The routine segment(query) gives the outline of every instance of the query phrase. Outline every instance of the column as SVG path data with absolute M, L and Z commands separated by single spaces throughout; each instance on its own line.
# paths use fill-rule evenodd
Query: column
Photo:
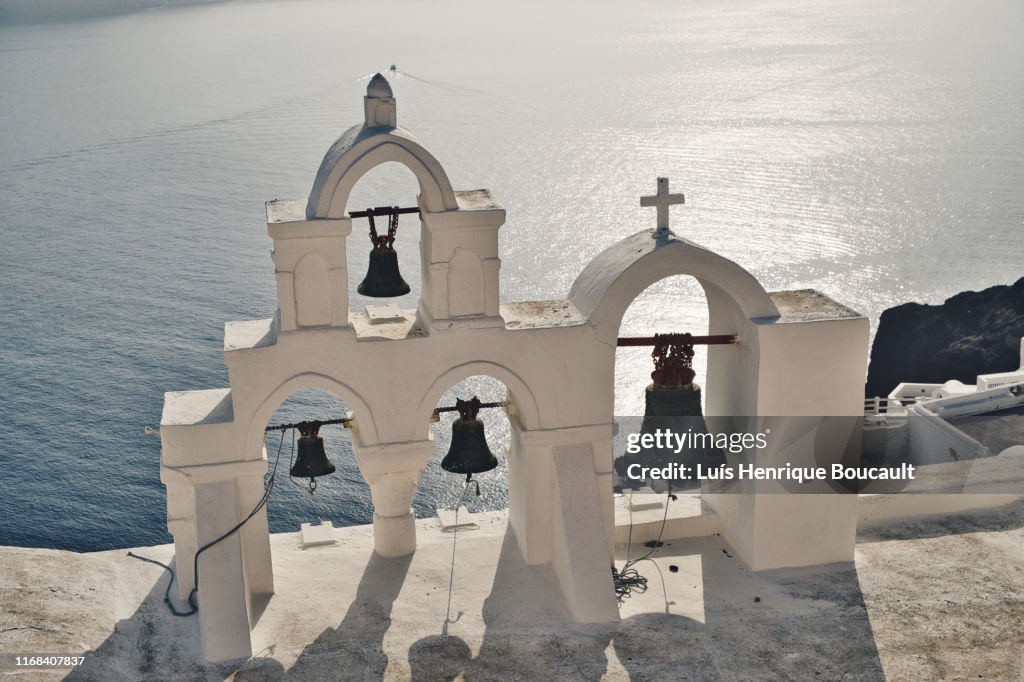
M 199 591 L 198 596 L 200 633 L 204 658 L 212 662 L 251 657 L 250 627 L 242 555 L 241 535 L 235 533 L 203 552 L 199 558 Z M 195 485 L 198 541 L 200 548 L 230 530 L 239 520 L 239 498 L 237 484 L 233 479 Z
M 375 551 L 381 556 L 390 558 L 408 555 L 416 550 L 415 516 L 412 511 L 411 504 L 425 467 L 433 453 L 434 445 L 432 440 L 366 445 L 359 441 L 358 435 L 353 432 L 353 447 L 361 473 L 370 487 L 374 509 L 373 519 Z

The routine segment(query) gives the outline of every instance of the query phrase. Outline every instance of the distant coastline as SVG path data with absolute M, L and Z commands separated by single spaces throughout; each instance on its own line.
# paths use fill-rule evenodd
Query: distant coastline
M 941 305 L 907 303 L 882 311 L 872 348 L 866 384 L 866 397 L 885 396 L 900 382 L 941 383 L 953 379 L 972 384 L 976 375 L 1015 370 L 1019 363 L 1019 343 L 1024 334 L 1024 277 L 1011 285 L 997 285 L 978 292 L 966 291 L 949 298 Z
M 0 0 L 0 25 L 11 23 L 25 24 L 63 22 L 107 17 L 147 10 L 218 4 L 226 0 L 27 0 Z

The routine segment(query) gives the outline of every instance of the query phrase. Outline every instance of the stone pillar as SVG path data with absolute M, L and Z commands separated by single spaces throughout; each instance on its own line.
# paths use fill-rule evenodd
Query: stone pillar
M 187 599 L 194 584 L 193 557 L 197 548 L 195 515 L 196 511 L 195 491 L 191 481 L 182 473 L 174 469 L 161 467 L 161 479 L 167 490 L 167 526 L 174 539 L 175 553 L 175 579 L 178 589 L 178 595 L 181 600 Z
M 204 657 L 212 662 L 251 657 L 250 623 L 243 565 L 241 536 L 236 532 L 208 549 L 199 556 L 199 591 L 198 596 L 200 632 Z M 240 520 L 238 486 L 234 480 L 222 480 L 213 482 L 196 484 L 195 488 L 197 511 L 197 537 L 200 547 L 215 540 L 233 527 Z
M 554 475 L 552 503 L 552 566 L 574 621 L 581 623 L 618 622 L 619 616 L 610 567 L 614 558 L 605 539 L 604 517 L 600 497 L 598 478 L 594 465 L 594 450 L 590 442 L 553 446 L 551 456 Z
M 615 539 L 615 508 L 614 487 L 616 476 L 613 471 L 613 465 L 612 438 L 614 434 L 614 425 L 609 425 L 609 438 L 601 438 L 591 441 L 596 479 L 598 500 L 601 507 L 602 521 L 609 553 L 614 557 Z
M 421 252 L 422 292 L 418 311 L 422 322 L 435 331 L 444 331 L 457 322 L 478 326 L 500 326 L 504 324 L 499 315 L 500 259 L 498 255 L 498 232 L 506 217 L 505 211 L 486 189 L 455 193 L 459 211 L 422 212 Z
M 277 283 L 280 332 L 290 332 L 305 327 L 348 327 L 349 321 L 346 239 L 352 227 L 350 218 L 306 220 L 304 201 L 273 201 L 266 204 L 268 234 L 275 240 L 272 255 Z
M 219 541 L 199 556 L 199 586 L 198 597 L 200 633 L 204 658 L 215 662 L 251 656 L 250 633 L 253 595 L 273 593 L 273 576 L 265 507 L 235 533 Z M 162 466 L 161 476 L 168 489 L 168 525 L 175 537 L 175 561 L 180 600 L 187 600 L 195 585 L 194 560 L 197 549 L 218 539 L 245 518 L 262 498 L 266 460 L 258 460 L 175 467 Z
M 609 551 L 614 549 L 614 501 L 612 497 L 612 474 L 611 441 L 613 424 L 530 431 L 522 427 L 517 419 L 510 417 L 511 441 L 508 457 L 509 477 L 509 524 L 516 538 L 525 562 L 530 566 L 552 562 L 554 517 L 557 512 L 555 499 L 556 493 L 553 482 L 556 476 L 553 460 L 554 449 L 560 446 L 578 444 L 586 447 L 592 456 L 588 477 L 594 477 L 597 492 L 594 496 L 598 511 L 596 519 L 602 529 Z
M 353 430 L 353 448 L 361 473 L 370 487 L 374 509 L 373 519 L 375 552 L 381 556 L 390 558 L 408 555 L 416 550 L 415 516 L 412 511 L 411 504 L 425 467 L 434 451 L 434 440 L 365 445 L 360 442 L 358 432 Z
M 529 565 L 545 564 L 551 561 L 552 486 L 551 445 L 523 428 L 515 418 L 510 418 L 511 430 L 511 440 L 508 456 L 509 524 L 515 536 L 525 563 Z
M 744 428 L 749 432 L 770 428 L 769 445 L 752 456 L 751 462 L 763 466 L 829 466 L 834 462 L 855 463 L 859 457 L 859 425 L 863 415 L 863 383 L 867 367 L 869 321 L 812 291 L 784 292 L 788 304 L 801 312 L 797 320 L 760 319 L 747 328 L 748 344 L 758 348 L 757 379 L 756 405 L 750 413 L 732 412 L 733 417 L 751 416 Z M 827 485 L 807 484 L 788 487 L 777 481 L 743 481 L 730 485 L 711 485 L 701 501 L 719 517 L 723 536 L 752 570 L 768 570 L 853 561 L 857 521 L 857 495 L 835 492 Z

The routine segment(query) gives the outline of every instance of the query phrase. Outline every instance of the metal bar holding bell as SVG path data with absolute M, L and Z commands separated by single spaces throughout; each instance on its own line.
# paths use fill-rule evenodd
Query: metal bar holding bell
M 737 335 L 722 335 L 694 336 L 686 334 L 661 334 L 656 336 L 646 337 L 619 337 L 616 345 L 620 347 L 641 346 L 651 346 L 669 344 L 714 345 L 735 344 L 737 340 Z
M 510 403 L 507 401 L 501 401 L 497 402 L 480 403 L 479 409 L 505 407 Z M 449 412 L 458 410 L 457 406 L 449 406 L 445 407 L 434 408 L 434 413 Z
M 419 213 L 420 209 L 417 207 L 398 208 L 386 206 L 384 207 L 376 207 L 370 210 L 354 211 L 349 213 L 349 218 L 356 218 L 367 217 L 371 215 L 375 217 L 380 216 L 388 216 L 398 214 L 406 214 Z
M 340 418 L 329 420 L 311 420 L 288 424 L 273 425 L 265 427 L 265 432 L 274 431 L 282 431 L 290 429 L 295 429 L 304 430 L 302 429 L 316 426 L 317 430 L 320 426 L 341 424 L 348 428 L 354 418 Z

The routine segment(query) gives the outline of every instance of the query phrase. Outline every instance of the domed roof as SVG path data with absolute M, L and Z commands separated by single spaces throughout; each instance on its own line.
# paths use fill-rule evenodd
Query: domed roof
M 367 97 L 378 98 L 389 98 L 393 97 L 393 92 L 389 83 L 385 77 L 381 73 L 376 73 L 370 81 L 367 87 Z

